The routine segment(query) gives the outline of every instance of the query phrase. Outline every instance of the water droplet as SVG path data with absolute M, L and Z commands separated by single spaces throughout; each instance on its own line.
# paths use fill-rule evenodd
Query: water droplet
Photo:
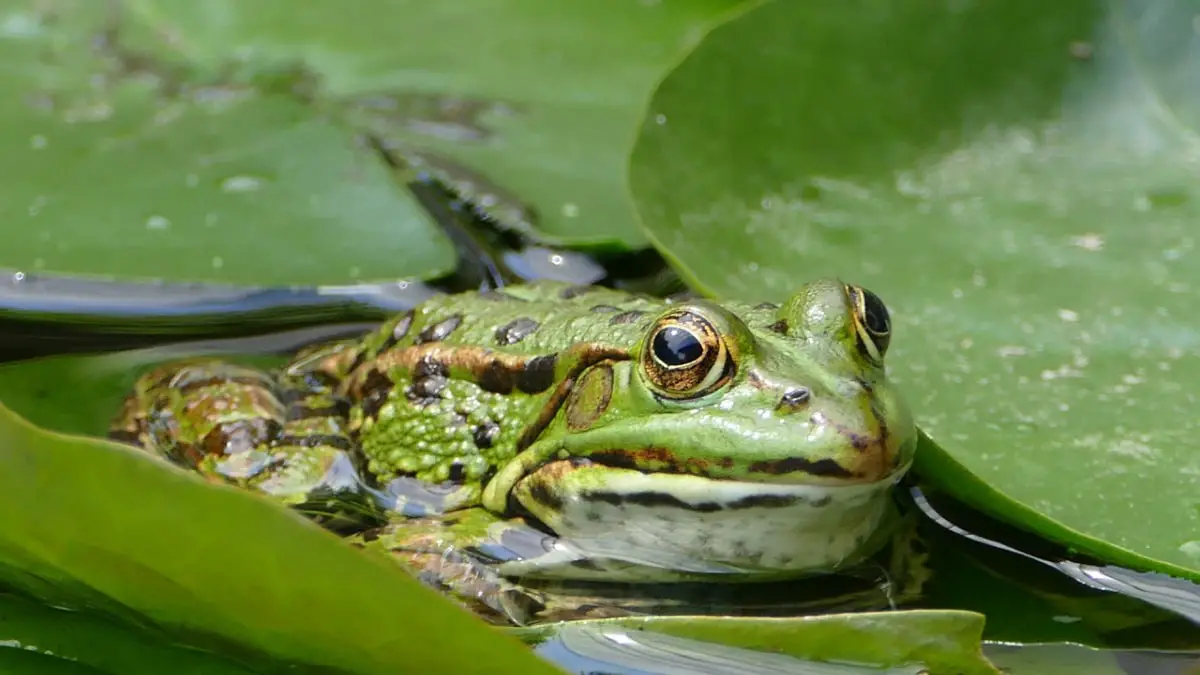
M 17 271 L 12 274 L 12 283 L 19 283 L 25 280 L 26 276 L 23 271 Z
M 227 178 L 222 183 L 221 188 L 224 192 L 231 193 L 240 193 L 257 191 L 262 185 L 262 180 L 256 177 L 244 175 L 240 175 Z
M 185 186 L 189 188 L 195 188 L 199 183 L 199 176 L 196 174 L 188 174 L 185 178 Z
M 4 19 L 0 24 L 0 35 L 7 37 L 32 37 L 40 34 L 42 26 L 40 21 L 35 15 L 25 14 L 11 14 Z
M 1067 309 L 1059 309 L 1057 314 L 1060 319 L 1065 322 L 1077 322 L 1079 317 L 1077 312 Z
M 1179 551 L 1190 558 L 1200 563 L 1200 540 L 1192 540 L 1187 542 L 1186 542 L 1179 547 Z
M 569 202 L 562 204 L 561 212 L 564 217 L 571 218 L 576 218 L 579 214 L 579 208 L 577 204 Z
M 43 149 L 47 146 L 48 140 L 45 136 L 38 134 L 30 137 L 30 144 L 32 149 L 37 150 Z
M 1077 236 L 1071 238 L 1071 244 L 1082 249 L 1090 251 L 1098 251 L 1102 249 L 1104 245 L 1104 240 L 1103 236 L 1097 233 L 1088 233 Z
M 219 269 L 223 268 L 224 262 L 222 257 L 218 256 L 214 256 L 211 262 L 213 269 Z
M 160 215 L 151 215 L 146 221 L 145 225 L 147 229 L 158 230 L 166 230 L 170 225 L 170 220 Z
M 659 126 L 667 124 L 667 119 L 666 115 L 660 113 L 655 115 L 655 120 L 656 124 L 661 125 Z

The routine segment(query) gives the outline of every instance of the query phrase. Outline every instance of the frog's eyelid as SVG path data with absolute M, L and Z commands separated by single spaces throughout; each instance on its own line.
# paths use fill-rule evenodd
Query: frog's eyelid
M 886 333 L 873 334 L 867 325 L 866 290 L 858 286 L 846 284 L 845 289 L 851 304 L 852 319 L 856 340 L 860 348 L 871 361 L 877 365 L 883 365 L 883 352 L 875 340 L 876 336 L 884 338 L 890 336 L 890 320 L 889 329 Z

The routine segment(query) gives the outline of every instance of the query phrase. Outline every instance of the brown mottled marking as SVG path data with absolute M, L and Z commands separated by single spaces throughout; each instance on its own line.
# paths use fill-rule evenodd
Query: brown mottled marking
M 781 319 L 768 326 L 768 329 L 781 335 L 787 335 L 789 330 L 789 325 L 786 319 Z
M 495 341 L 500 345 L 510 345 L 518 343 L 537 330 L 540 326 L 539 322 L 531 318 L 523 317 L 514 320 L 496 329 L 494 336 Z
M 457 377 L 459 373 L 486 390 L 496 393 L 510 393 L 515 389 L 528 393 L 539 393 L 553 384 L 558 355 L 547 355 L 535 357 L 497 352 L 481 347 L 431 343 L 393 350 L 379 355 L 368 367 L 360 368 L 343 382 L 343 392 L 355 399 L 361 399 L 386 383 L 390 386 L 390 380 L 381 374 L 397 369 L 412 372 L 419 367 L 430 369 L 435 362 L 445 368 L 449 363 L 449 377 Z M 565 354 L 569 355 L 570 369 L 566 374 L 567 381 L 588 366 L 605 359 L 623 360 L 630 358 L 627 353 L 602 345 L 583 343 L 570 348 Z
M 257 417 L 221 423 L 213 427 L 199 442 L 197 448 L 184 448 L 185 458 L 196 468 L 205 455 L 221 456 L 237 454 L 250 451 L 259 446 L 267 443 L 280 431 L 280 424 L 274 420 Z
M 461 323 L 462 319 L 462 314 L 455 314 L 429 326 L 420 332 L 414 342 L 416 344 L 422 344 L 432 342 L 439 342 L 443 341 L 453 333 Z
M 648 447 L 636 449 L 628 449 L 614 448 L 589 454 L 588 458 L 594 462 L 613 467 L 662 473 L 687 474 L 707 476 L 711 467 L 710 460 L 691 457 L 682 459 L 669 449 L 658 447 Z
M 576 377 L 586 369 L 604 360 L 620 361 L 630 359 L 631 355 L 627 352 L 603 345 L 587 343 L 579 343 L 561 354 L 563 361 L 570 364 L 566 372 L 561 373 L 562 379 L 547 399 L 536 419 L 526 427 L 517 443 L 517 451 L 523 450 L 533 443 L 554 418 L 574 386 Z
M 590 308 L 590 311 L 594 313 L 612 313 L 621 312 L 620 308 L 615 306 L 600 304 L 602 305 L 597 305 Z
M 644 316 L 644 312 L 637 310 L 631 310 L 617 314 L 610 318 L 609 324 L 615 326 L 615 325 L 630 324 L 635 323 Z
M 583 373 L 579 381 L 572 391 L 566 403 L 566 419 L 568 428 L 574 432 L 589 428 L 606 411 L 611 399 L 614 377 L 610 364 L 600 364 Z
M 360 406 L 365 417 L 374 417 L 386 401 L 388 395 L 394 386 L 393 382 L 378 369 L 369 369 L 355 394 L 354 398 L 361 401 Z

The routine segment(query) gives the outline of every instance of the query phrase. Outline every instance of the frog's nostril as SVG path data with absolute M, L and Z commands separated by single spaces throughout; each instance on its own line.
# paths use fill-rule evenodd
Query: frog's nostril
M 785 410 L 792 410 L 797 409 L 806 404 L 809 400 L 811 396 L 809 389 L 802 387 L 788 389 L 782 396 L 778 408 Z

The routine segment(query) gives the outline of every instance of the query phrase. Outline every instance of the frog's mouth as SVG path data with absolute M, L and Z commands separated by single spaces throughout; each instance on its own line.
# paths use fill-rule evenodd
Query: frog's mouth
M 518 479 L 509 494 L 518 509 L 533 517 L 584 557 L 615 559 L 638 565 L 696 572 L 756 574 L 831 570 L 858 558 L 886 512 L 888 490 L 900 476 L 881 482 L 835 486 L 783 484 L 714 479 L 695 475 L 651 473 L 605 465 L 585 457 L 549 461 Z

